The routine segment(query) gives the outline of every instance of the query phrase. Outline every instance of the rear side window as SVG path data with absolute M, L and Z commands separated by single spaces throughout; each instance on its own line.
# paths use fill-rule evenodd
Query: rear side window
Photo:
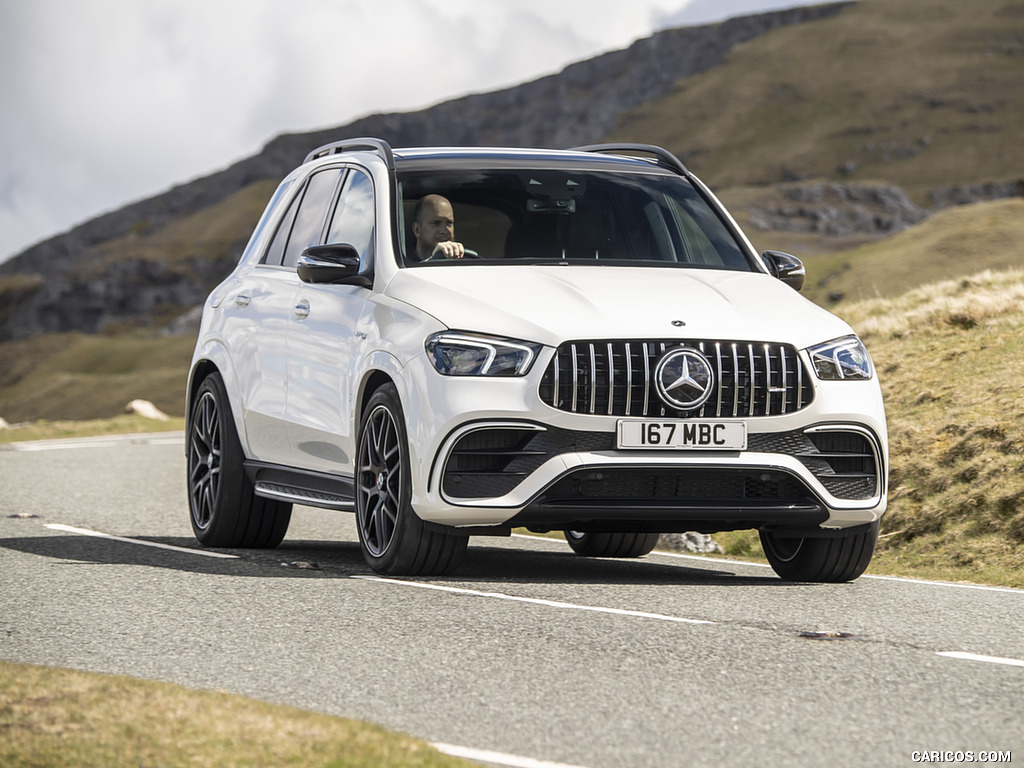
M 290 204 L 281 221 L 267 252 L 262 259 L 260 263 L 276 266 L 281 264 L 286 244 L 291 231 L 297 209 L 302 196 L 301 192 Z

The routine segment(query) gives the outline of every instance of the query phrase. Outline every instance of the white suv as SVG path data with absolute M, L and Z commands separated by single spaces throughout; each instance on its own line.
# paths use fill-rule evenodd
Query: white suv
M 470 535 L 508 535 L 514 527 L 563 532 L 574 551 L 585 556 L 632 557 L 650 552 L 663 532 L 757 529 L 771 565 L 784 579 L 837 582 L 859 577 L 871 559 L 886 501 L 887 435 L 880 389 L 868 353 L 847 324 L 798 295 L 804 274 L 799 259 L 770 250 L 759 256 L 718 200 L 675 156 L 644 145 L 593 146 L 570 150 L 433 148 L 394 150 L 377 139 L 354 139 L 318 148 L 278 186 L 236 268 L 207 300 L 187 386 L 187 468 L 191 521 L 198 541 L 212 547 L 274 547 L 283 539 L 294 503 L 355 512 L 362 551 L 372 569 L 387 574 L 449 573 L 462 559 Z

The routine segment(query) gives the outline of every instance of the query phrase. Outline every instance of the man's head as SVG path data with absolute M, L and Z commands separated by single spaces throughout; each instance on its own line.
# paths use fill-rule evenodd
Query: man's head
M 454 237 L 454 214 L 453 209 L 449 201 L 441 195 L 431 194 L 420 199 L 415 207 L 412 225 L 412 230 L 416 240 L 416 249 L 419 259 L 426 259 L 432 254 L 439 243 L 452 241 Z

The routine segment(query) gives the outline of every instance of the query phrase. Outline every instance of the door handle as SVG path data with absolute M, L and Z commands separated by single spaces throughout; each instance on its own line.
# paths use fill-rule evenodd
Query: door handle
M 237 307 L 242 308 L 246 307 L 250 304 L 251 300 L 251 296 L 247 294 L 239 294 L 234 297 L 234 302 Z
M 294 307 L 294 317 L 298 320 L 302 320 L 309 316 L 310 306 L 308 300 L 302 300 Z

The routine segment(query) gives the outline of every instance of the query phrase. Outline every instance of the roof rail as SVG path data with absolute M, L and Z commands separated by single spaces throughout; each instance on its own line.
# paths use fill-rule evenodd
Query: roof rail
M 382 139 L 363 137 L 342 140 L 321 146 L 309 153 L 303 162 L 304 164 L 314 159 L 346 151 L 360 150 L 377 152 L 384 159 L 389 170 L 395 170 L 394 156 L 390 145 Z
M 581 146 L 572 148 L 577 151 L 606 153 L 633 152 L 650 154 L 656 158 L 658 165 L 677 172 L 685 176 L 691 176 L 690 172 L 680 160 L 672 153 L 656 145 L 622 143 L 624 144 L 601 144 Z

